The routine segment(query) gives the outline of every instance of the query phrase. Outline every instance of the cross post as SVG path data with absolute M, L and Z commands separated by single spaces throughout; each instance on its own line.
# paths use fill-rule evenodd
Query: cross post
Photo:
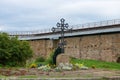
M 69 30 L 71 30 L 67 28 L 69 27 L 68 23 L 65 23 L 65 19 L 61 18 L 63 19 L 60 19 L 60 24 L 59 22 L 56 24 L 57 28 L 53 27 L 52 28 L 52 32 L 55 32 L 60 31 L 61 35 L 61 39 L 59 44 L 58 45 L 61 49 L 61 53 L 64 53 L 64 45 L 66 45 L 66 42 L 64 40 L 64 35 L 65 31 Z

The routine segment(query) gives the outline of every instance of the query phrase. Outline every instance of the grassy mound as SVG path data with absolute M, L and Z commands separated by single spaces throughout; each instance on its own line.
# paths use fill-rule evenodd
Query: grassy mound
M 72 58 L 71 61 L 71 63 L 75 64 L 76 63 L 84 64 L 86 66 L 92 68 L 96 68 L 109 69 L 116 70 L 120 70 L 120 63 L 110 62 L 101 61 L 97 60 L 93 60 L 81 59 Z

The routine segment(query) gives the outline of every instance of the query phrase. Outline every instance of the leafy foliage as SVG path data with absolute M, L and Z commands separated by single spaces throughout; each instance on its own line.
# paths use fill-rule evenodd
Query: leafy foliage
M 56 60 L 57 54 L 58 56 L 61 52 L 61 48 L 58 47 L 57 49 L 53 49 L 49 55 L 48 54 L 45 60 L 45 58 L 40 56 L 41 57 L 38 57 L 35 61 L 35 63 L 39 65 L 39 64 L 42 65 L 40 64 L 44 65 L 47 65 L 48 63 L 51 67 L 55 67 L 53 66 L 56 65 Z
M 48 56 L 46 60 L 45 61 L 46 64 L 54 65 L 53 60 L 54 51 L 52 51 Z
M 26 60 L 30 58 L 31 56 L 32 58 L 32 51 L 28 42 L 26 41 L 21 41 L 17 39 L 19 38 L 15 37 L 8 37 L 10 36 L 6 33 L 0 33 L 0 64 L 1 64 L 5 66 L 7 65 L 8 66 L 21 66 L 25 65 Z
M 34 62 L 44 62 L 45 60 L 45 58 L 40 56 L 41 57 L 36 58 L 36 61 Z
M 37 66 L 38 65 L 34 63 L 30 65 L 30 68 L 36 68 Z

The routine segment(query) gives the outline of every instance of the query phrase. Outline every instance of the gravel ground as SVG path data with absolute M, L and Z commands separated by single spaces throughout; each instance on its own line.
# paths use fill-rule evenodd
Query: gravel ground
M 2 69 L 4 68 L 0 69 L 0 75 L 3 77 L 0 77 L 1 78 L 6 78 L 6 77 L 10 79 L 13 78 L 11 79 L 15 79 L 15 80 L 20 78 L 20 79 L 21 80 L 21 78 L 26 80 L 32 79 L 45 80 L 51 79 L 52 80 L 67 80 L 65 79 L 74 80 L 81 80 L 79 79 L 84 80 L 101 80 L 101 78 L 105 78 L 102 80 L 120 80 L 120 70 L 114 70 L 98 69 L 94 69 L 82 70 L 66 71 L 57 72 L 53 70 L 52 70 L 48 72 L 42 71 L 35 68 L 31 69 L 27 69 L 21 68 L 18 69 L 12 68 L 7 69 L 9 68 Z M 30 79 L 27 79 L 28 78 Z

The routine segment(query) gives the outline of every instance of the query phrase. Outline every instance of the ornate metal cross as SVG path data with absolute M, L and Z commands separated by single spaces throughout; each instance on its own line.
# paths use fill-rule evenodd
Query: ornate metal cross
M 60 18 L 60 22 L 62 23 L 57 22 L 59 23 L 56 24 L 57 28 L 53 27 L 52 30 L 52 32 L 55 32 L 60 31 L 61 35 L 61 41 L 58 46 L 61 48 L 61 53 L 64 53 L 64 45 L 66 45 L 66 42 L 64 40 L 64 32 L 71 29 L 68 29 L 69 26 L 68 23 L 64 23 L 65 21 L 66 20 L 62 18 L 61 20 Z

